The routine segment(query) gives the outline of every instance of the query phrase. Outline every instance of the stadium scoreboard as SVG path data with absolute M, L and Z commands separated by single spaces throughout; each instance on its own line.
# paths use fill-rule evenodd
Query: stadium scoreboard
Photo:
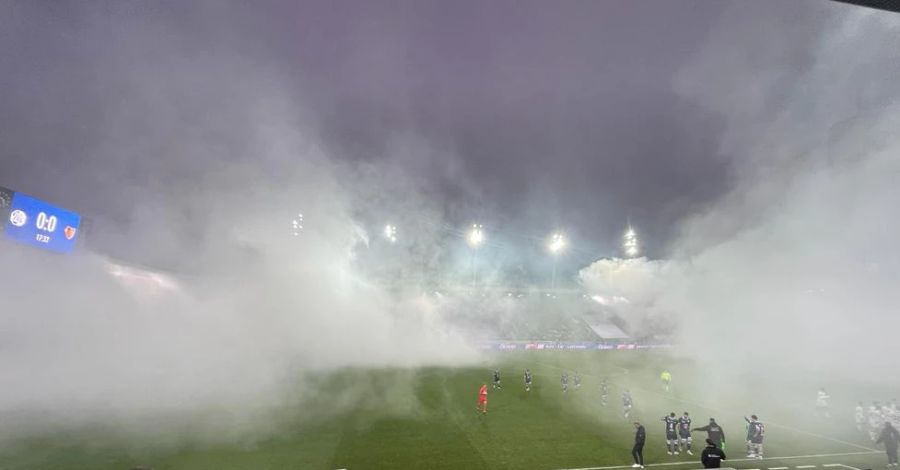
M 41 200 L 25 194 L 0 187 L 0 214 L 3 218 L 3 237 L 10 240 L 59 253 L 67 253 L 73 249 L 78 235 L 81 218 L 79 214 L 53 205 Z

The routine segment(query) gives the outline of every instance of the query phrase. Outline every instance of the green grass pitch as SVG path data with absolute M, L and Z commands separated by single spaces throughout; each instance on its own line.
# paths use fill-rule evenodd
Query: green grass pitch
M 226 429 L 210 440 L 190 435 L 132 438 L 120 436 L 113 427 L 37 436 L 4 443 L 0 450 L 0 467 L 4 470 L 36 469 L 83 470 L 124 470 L 142 466 L 156 470 L 409 469 L 567 469 L 629 465 L 634 427 L 622 415 L 621 390 L 629 388 L 636 402 L 632 417 L 644 422 L 648 435 L 644 460 L 655 468 L 688 469 L 701 468 L 698 462 L 705 435 L 694 433 L 695 455 L 666 456 L 662 417 L 669 412 L 690 412 L 696 426 L 703 426 L 711 415 L 726 429 L 729 467 L 744 469 L 812 468 L 845 470 L 884 467 L 885 457 L 852 424 L 852 408 L 857 399 L 889 399 L 891 391 L 874 385 L 817 383 L 825 379 L 798 375 L 778 380 L 732 371 L 703 368 L 656 351 L 606 351 L 572 352 L 528 351 L 491 354 L 480 364 L 463 368 L 345 370 L 304 381 L 304 399 L 286 404 L 266 438 L 249 440 Z M 743 415 L 756 413 L 767 426 L 764 461 L 745 460 Z M 834 414 L 830 419 L 813 417 L 814 394 L 820 385 L 830 387 Z M 477 387 L 483 382 L 489 385 L 489 412 L 484 416 L 475 411 Z M 582 387 L 562 393 L 559 379 L 562 371 L 581 373 Z M 608 406 L 600 405 L 599 378 L 607 377 L 611 385 Z M 673 373 L 672 391 L 663 391 L 658 374 L 665 368 Z M 534 389 L 525 393 L 521 373 L 527 366 L 534 375 Z M 491 371 L 501 369 L 503 391 L 490 390 Z M 711 386 L 710 375 L 716 374 L 715 386 Z

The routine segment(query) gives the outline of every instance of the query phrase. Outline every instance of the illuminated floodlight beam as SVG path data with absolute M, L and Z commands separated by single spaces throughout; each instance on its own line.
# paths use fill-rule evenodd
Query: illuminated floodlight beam
M 386 239 L 395 244 L 397 240 L 396 236 L 397 232 L 397 227 L 391 224 L 386 224 L 385 228 L 383 233 Z
M 479 224 L 473 224 L 473 225 L 467 236 L 467 242 L 471 247 L 476 248 L 484 242 L 485 238 L 483 227 Z
M 563 250 L 566 246 L 566 241 L 564 235 L 558 232 L 551 235 L 551 236 L 547 246 L 548 251 L 552 254 L 556 254 Z
M 629 226 L 623 238 L 623 248 L 626 255 L 630 257 L 634 257 L 638 255 L 640 251 L 638 244 L 638 240 L 635 232 L 632 227 Z

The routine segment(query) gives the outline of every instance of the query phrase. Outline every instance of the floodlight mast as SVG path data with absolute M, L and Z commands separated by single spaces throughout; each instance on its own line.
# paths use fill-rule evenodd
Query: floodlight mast
M 471 256 L 472 274 L 473 281 L 472 285 L 473 293 L 477 283 L 477 270 L 476 261 L 478 249 L 485 241 L 485 236 L 482 224 L 473 224 L 472 227 L 468 233 L 466 238 L 468 244 L 472 250 Z
M 300 234 L 303 229 L 303 213 L 298 213 L 296 217 L 292 219 L 291 223 L 292 231 L 292 235 L 296 237 L 300 235 Z
M 561 232 L 555 232 L 550 237 L 547 246 L 548 252 L 553 256 L 553 260 L 551 280 L 551 289 L 555 289 L 555 281 L 558 255 L 565 249 L 567 245 L 565 237 Z
M 387 224 L 383 232 L 384 236 L 388 241 L 392 243 L 396 243 L 397 239 L 396 235 L 397 235 L 397 227 L 391 224 Z
M 629 225 L 627 230 L 623 238 L 623 251 L 627 257 L 635 257 L 640 253 L 637 236 L 633 228 Z

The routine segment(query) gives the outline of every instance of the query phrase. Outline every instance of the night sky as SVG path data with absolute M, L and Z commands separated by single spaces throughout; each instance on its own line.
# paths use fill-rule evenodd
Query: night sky
M 663 257 L 683 217 L 697 213 L 735 185 L 734 158 L 720 150 L 721 116 L 678 94 L 674 85 L 684 67 L 695 59 L 712 29 L 732 3 L 705 1 L 415 1 L 235 2 L 55 2 L 5 1 L 0 9 L 0 184 L 64 205 L 111 226 L 133 223 L 133 207 L 147 194 L 177 190 L 218 160 L 194 157 L 180 141 L 203 139 L 221 146 L 220 159 L 251 158 L 242 142 L 240 113 L 259 96 L 253 90 L 269 86 L 319 140 L 330 158 L 350 165 L 394 161 L 398 145 L 408 154 L 408 140 L 427 150 L 401 157 L 409 173 L 432 189 L 450 227 L 480 221 L 511 245 L 533 246 L 556 227 L 566 231 L 574 248 L 568 262 L 577 265 L 618 253 L 621 236 L 629 219 L 638 231 L 645 254 Z M 789 38 L 811 37 L 849 6 L 811 2 L 759 2 L 758 18 L 747 15 L 747 30 Z M 799 73 L 804 67 L 802 54 L 785 54 Z M 750 48 L 736 52 L 736 60 L 758 53 Z M 806 46 L 786 42 L 786 52 Z

